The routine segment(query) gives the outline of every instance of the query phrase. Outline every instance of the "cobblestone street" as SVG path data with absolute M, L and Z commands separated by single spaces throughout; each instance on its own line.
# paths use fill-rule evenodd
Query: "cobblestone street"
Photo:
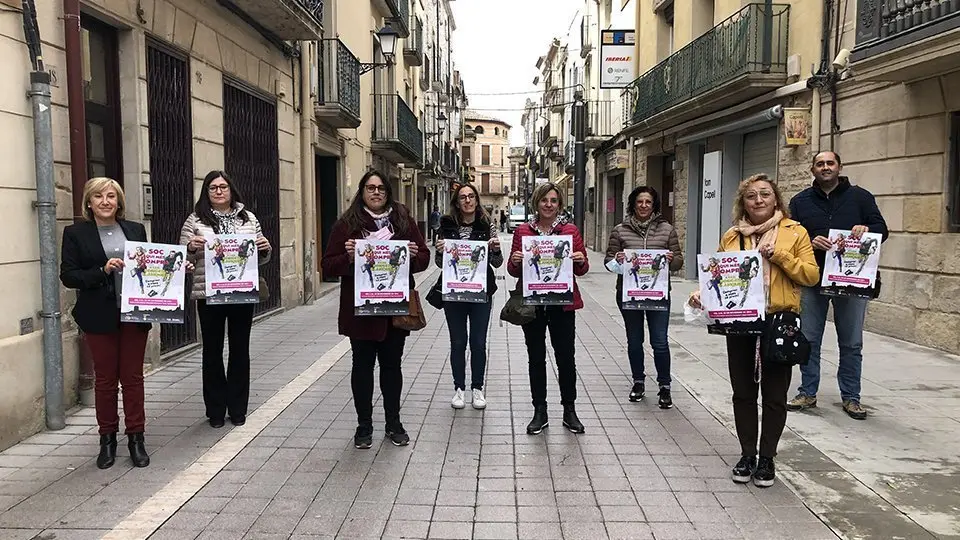
M 604 303 L 613 299 L 610 277 L 595 270 L 581 282 L 595 297 L 578 316 L 579 414 L 587 429 L 583 436 L 562 429 L 555 371 L 549 387 L 552 425 L 540 436 L 528 436 L 524 429 L 532 412 L 522 334 L 518 327 L 491 322 L 486 411 L 450 408 L 449 340 L 442 315 L 428 306 L 428 328 L 410 336 L 404 361 L 403 423 L 413 439 L 409 447 L 395 447 L 382 437 L 382 411 L 376 410 L 374 448 L 354 450 L 352 442 L 356 420 L 351 400 L 349 343 L 336 333 L 337 290 L 316 303 L 269 318 L 254 327 L 251 409 L 246 425 L 215 430 L 206 423 L 202 405 L 199 352 L 147 376 L 147 441 L 153 463 L 146 469 L 132 469 L 124 449 L 114 468 L 102 472 L 93 464 L 98 445 L 92 408 L 71 414 L 67 430 L 36 435 L 0 455 L 0 539 L 109 539 L 466 538 L 828 539 L 838 537 L 783 481 L 766 490 L 731 483 L 728 472 L 740 449 L 730 429 L 682 385 L 674 383 L 675 409 L 659 410 L 653 398 L 637 404 L 625 400 L 630 384 L 620 321 Z M 718 388 L 708 400 L 729 403 L 729 389 Z M 419 276 L 423 292 L 437 276 L 434 270 Z M 674 352 L 682 374 L 685 351 Z

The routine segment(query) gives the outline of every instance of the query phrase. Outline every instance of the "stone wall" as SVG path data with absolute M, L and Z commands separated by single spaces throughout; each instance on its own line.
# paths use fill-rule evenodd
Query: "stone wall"
M 960 94 L 949 90 L 960 85 L 960 71 L 939 77 L 908 84 L 852 83 L 841 85 L 838 103 L 838 121 L 842 129 L 834 143 L 844 162 L 844 172 L 853 182 L 873 192 L 891 233 L 881 252 L 882 289 L 880 298 L 870 304 L 866 325 L 871 331 L 960 354 L 960 305 L 955 301 L 960 288 L 960 235 L 948 230 L 945 192 L 949 143 L 949 112 L 960 108 Z M 829 99 L 824 99 L 823 140 L 826 149 L 829 133 Z

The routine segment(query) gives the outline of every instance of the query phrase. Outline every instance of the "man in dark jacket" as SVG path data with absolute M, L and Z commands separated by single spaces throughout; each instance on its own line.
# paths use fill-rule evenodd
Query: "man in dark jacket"
M 802 379 L 798 395 L 788 403 L 788 409 L 794 411 L 815 407 L 820 377 L 821 346 L 829 304 L 833 302 L 834 316 L 840 350 L 838 372 L 838 379 L 844 411 L 854 419 L 866 419 L 866 413 L 860 404 L 863 328 L 867 304 L 867 298 L 826 296 L 820 294 L 819 285 L 802 290 L 801 319 L 802 331 L 811 344 L 810 361 L 801 368 Z M 815 157 L 811 170 L 815 178 L 814 184 L 795 196 L 789 204 L 791 217 L 808 230 L 822 276 L 826 254 L 832 245 L 828 237 L 830 229 L 851 230 L 854 237 L 859 237 L 866 232 L 881 234 L 884 242 L 888 236 L 888 229 L 872 194 L 859 186 L 851 185 L 847 177 L 839 175 L 842 169 L 841 157 L 835 152 L 826 150 Z

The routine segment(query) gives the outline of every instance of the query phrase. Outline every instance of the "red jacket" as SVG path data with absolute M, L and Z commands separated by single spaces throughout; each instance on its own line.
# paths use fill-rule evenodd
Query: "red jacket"
M 354 273 L 354 255 L 346 251 L 345 242 L 349 239 L 360 239 L 364 237 L 361 231 L 349 232 L 346 223 L 341 219 L 335 223 L 329 237 L 328 246 L 321 261 L 321 267 L 324 275 L 341 277 L 339 314 L 338 319 L 338 333 L 352 339 L 384 342 L 392 317 L 354 316 L 354 298 L 355 294 Z M 408 217 L 407 231 L 406 235 L 396 235 L 391 240 L 407 240 L 415 243 L 418 248 L 417 255 L 410 260 L 411 268 L 410 285 L 412 290 L 415 286 L 414 273 L 422 272 L 430 266 L 430 252 L 415 221 Z M 368 217 L 365 229 L 375 230 L 373 219 Z
M 574 276 L 584 276 L 589 270 L 589 260 L 581 234 L 575 225 L 571 223 L 560 224 L 553 232 L 554 235 L 568 235 L 573 237 L 573 250 L 584 254 L 584 264 L 573 264 Z M 517 228 L 512 239 L 511 253 L 522 250 L 522 236 L 541 236 L 528 222 Z M 575 278 L 574 283 L 574 304 L 563 306 L 564 311 L 571 311 L 583 308 L 584 304 Z M 507 270 L 510 275 L 516 278 L 522 278 L 522 267 L 513 263 L 511 256 L 508 260 Z

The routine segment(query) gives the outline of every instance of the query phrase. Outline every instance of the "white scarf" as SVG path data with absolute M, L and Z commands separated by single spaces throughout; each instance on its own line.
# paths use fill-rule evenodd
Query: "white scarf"
M 392 208 L 388 208 L 384 213 L 377 214 L 370 210 L 368 207 L 364 206 L 364 210 L 374 219 L 374 223 L 378 230 L 373 232 L 366 233 L 367 237 L 376 240 L 391 240 L 394 234 L 390 223 L 390 216 L 392 212 Z

